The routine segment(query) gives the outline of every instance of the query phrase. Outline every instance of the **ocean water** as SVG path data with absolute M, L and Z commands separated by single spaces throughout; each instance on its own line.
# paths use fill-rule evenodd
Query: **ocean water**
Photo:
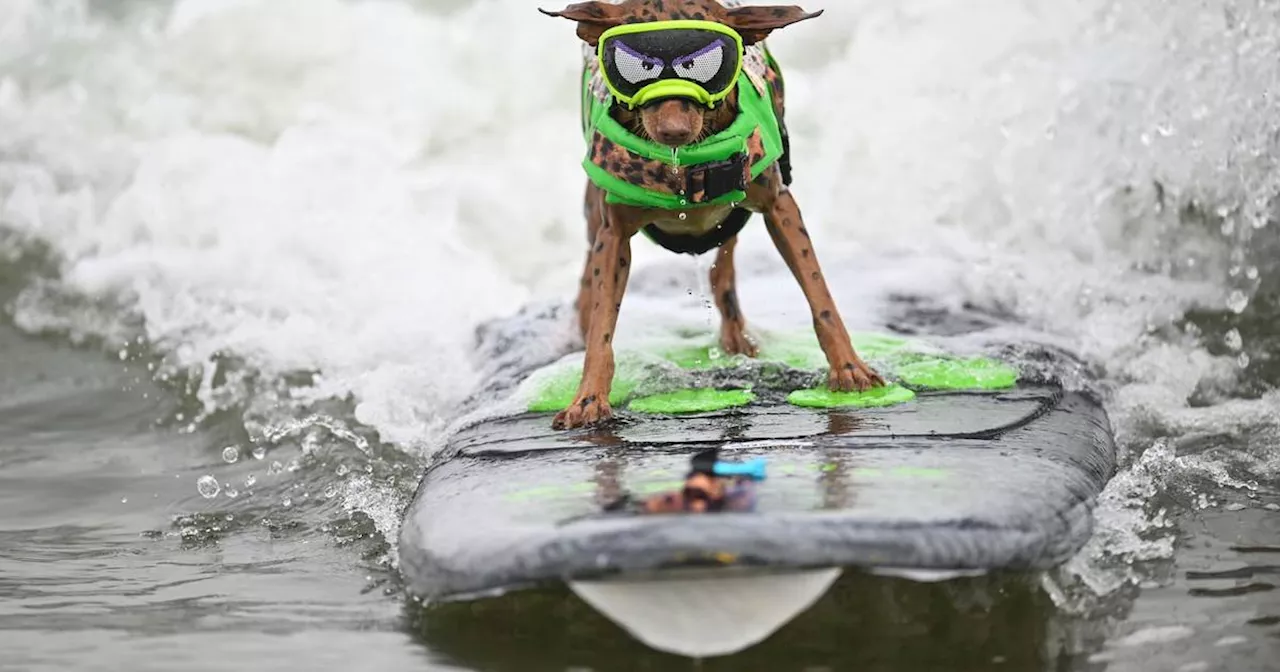
M 478 609 L 424 624 L 396 585 L 394 539 L 419 473 L 459 418 L 498 407 L 470 393 L 503 372 L 474 345 L 478 325 L 572 300 L 584 248 L 576 81 L 580 65 L 573 25 L 515 0 L 4 0 L 0 5 L 0 670 L 275 670 L 317 665 L 350 669 L 690 669 L 690 664 L 644 651 L 566 597 L 534 604 L 523 621 Z M 1087 362 L 1116 428 L 1123 468 L 1102 497 L 1094 540 L 1060 571 L 1024 580 L 985 578 L 932 587 L 883 577 L 846 583 L 811 619 L 715 669 L 845 669 L 847 661 L 875 661 L 878 669 L 947 669 L 1168 670 L 1270 670 L 1280 658 L 1280 337 L 1280 169 L 1280 2 L 813 0 L 824 16 L 780 31 L 769 40 L 786 71 L 797 197 L 849 328 L 882 329 L 905 314 L 967 314 L 981 328 L 953 338 L 962 347 L 1032 339 L 1069 349 Z M 620 321 L 620 340 L 679 326 L 715 327 L 705 277 L 710 259 L 679 258 L 637 241 L 633 279 Z M 807 324 L 803 299 L 758 225 L 739 245 L 740 296 L 748 321 L 766 328 Z M 516 353 L 529 361 L 573 347 L 569 323 Z M 592 632 L 593 646 L 565 643 L 567 631 Z

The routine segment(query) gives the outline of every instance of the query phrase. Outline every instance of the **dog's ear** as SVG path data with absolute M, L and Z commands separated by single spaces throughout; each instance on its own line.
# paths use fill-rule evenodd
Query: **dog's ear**
M 773 31 L 797 22 L 820 16 L 824 10 L 820 10 L 810 13 L 797 6 L 779 6 L 741 6 L 728 9 L 725 24 L 736 30 L 742 37 L 745 44 L 750 45 L 763 40 Z
M 591 1 L 571 4 L 561 11 L 553 12 L 539 8 L 540 12 L 549 16 L 566 18 L 578 23 L 577 35 L 589 45 L 595 46 L 603 32 L 622 23 L 624 16 L 621 6 L 605 1 Z

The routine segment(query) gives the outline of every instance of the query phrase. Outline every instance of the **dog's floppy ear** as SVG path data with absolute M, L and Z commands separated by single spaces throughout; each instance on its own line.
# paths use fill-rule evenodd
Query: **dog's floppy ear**
M 540 12 L 549 16 L 566 18 L 578 22 L 577 35 L 589 45 L 595 46 L 603 32 L 622 23 L 624 16 L 620 5 L 604 1 L 574 2 L 561 11 L 553 12 L 539 8 Z
M 742 37 L 745 44 L 749 45 L 764 40 L 770 32 L 800 21 L 820 16 L 824 10 L 820 10 L 810 13 L 797 6 L 741 6 L 727 9 L 728 18 L 723 22 L 738 32 Z

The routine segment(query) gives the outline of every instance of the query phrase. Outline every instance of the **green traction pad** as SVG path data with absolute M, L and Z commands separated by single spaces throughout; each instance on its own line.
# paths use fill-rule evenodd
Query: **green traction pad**
M 710 412 L 748 404 L 755 400 L 755 395 L 749 390 L 738 389 L 722 390 L 707 388 L 679 390 L 673 392 L 636 399 L 627 406 L 629 410 L 645 413 L 674 414 Z
M 990 359 L 982 358 L 956 359 L 930 357 L 904 363 L 894 368 L 894 374 L 905 384 L 924 389 L 945 390 L 984 390 L 1009 388 L 1017 383 L 1017 372 L 1012 367 Z
M 891 383 L 887 385 L 858 392 L 834 392 L 824 387 L 792 391 L 787 398 L 788 402 L 797 406 L 813 408 L 832 408 L 845 407 L 868 408 L 889 406 L 907 402 L 915 398 L 915 393 L 910 389 Z
M 998 390 L 1012 387 L 1018 380 L 1017 370 L 1005 363 L 982 357 L 958 358 L 921 343 L 885 334 L 859 333 L 851 335 L 857 353 L 891 382 L 886 386 L 859 392 L 831 392 L 823 386 L 789 393 L 787 402 L 808 408 L 875 408 L 910 402 L 918 391 Z M 616 368 L 608 403 L 616 408 L 629 401 L 628 410 L 640 413 L 673 414 L 708 412 L 749 404 L 757 398 L 750 390 L 734 389 L 691 388 L 680 385 L 682 373 L 729 368 L 743 365 L 753 360 L 742 356 L 722 354 L 717 346 L 686 342 L 673 347 L 657 347 L 644 350 L 621 348 L 616 352 Z M 532 412 L 557 412 L 574 402 L 582 370 L 581 363 L 555 365 L 536 374 L 526 383 L 534 389 L 527 409 Z M 805 371 L 826 370 L 826 358 L 812 332 L 801 335 L 765 337 L 755 362 Z

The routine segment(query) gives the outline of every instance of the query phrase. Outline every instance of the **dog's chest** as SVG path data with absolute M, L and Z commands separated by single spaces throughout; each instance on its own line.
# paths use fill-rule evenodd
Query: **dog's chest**
M 694 235 L 702 235 L 710 232 L 726 220 L 734 206 L 726 205 L 707 206 L 681 210 L 645 209 L 645 220 L 664 232 L 673 234 Z

